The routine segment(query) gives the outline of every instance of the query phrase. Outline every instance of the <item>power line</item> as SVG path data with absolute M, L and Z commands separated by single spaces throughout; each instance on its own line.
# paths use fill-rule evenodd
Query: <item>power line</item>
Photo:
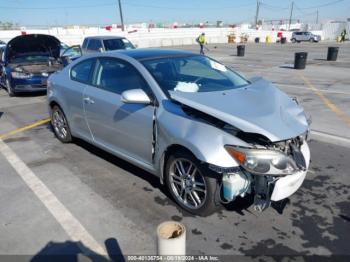
M 89 8 L 105 6 L 114 6 L 117 4 L 115 3 L 104 3 L 106 4 L 101 3 L 103 4 L 85 5 L 78 5 L 64 6 L 46 7 L 22 7 L 4 6 L 0 6 L 1 9 L 7 9 L 24 10 L 44 10 L 59 9 L 63 9 L 82 8 Z
M 284 7 L 271 5 L 263 3 L 261 3 L 261 6 L 265 7 L 267 9 L 278 10 L 276 9 L 281 10 L 286 10 L 290 8 L 288 7 Z
M 148 8 L 161 9 L 182 10 L 216 10 L 231 9 L 247 7 L 255 5 L 254 3 L 246 4 L 235 6 L 208 7 L 205 8 L 201 7 L 192 7 L 194 8 L 186 7 L 165 6 L 151 5 L 146 5 L 127 2 L 122 4 L 124 5 L 137 7 Z M 26 10 L 41 10 L 62 9 L 83 8 L 90 8 L 99 7 L 110 6 L 114 6 L 117 4 L 113 2 L 109 3 L 105 3 L 90 5 L 77 5 L 63 6 L 41 7 L 27 7 L 5 6 L 0 6 L 1 9 L 5 9 Z
M 256 5 L 253 3 L 236 6 L 229 6 L 213 7 L 209 7 L 205 8 L 201 7 L 182 7 L 164 6 L 150 5 L 138 4 L 127 2 L 122 4 L 136 7 L 148 8 L 161 9 L 180 10 L 217 10 L 230 9 L 241 8 Z
M 345 1 L 343 0 L 337 0 L 335 1 L 330 2 L 320 5 L 315 6 L 300 8 L 303 9 L 315 9 L 325 7 L 332 5 L 334 5 L 338 3 Z

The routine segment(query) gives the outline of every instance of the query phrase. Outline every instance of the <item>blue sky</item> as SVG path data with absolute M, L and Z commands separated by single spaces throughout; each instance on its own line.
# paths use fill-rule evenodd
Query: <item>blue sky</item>
M 125 23 L 143 22 L 201 22 L 221 20 L 228 23 L 250 22 L 254 20 L 256 4 L 256 0 L 178 0 L 174 1 L 166 0 L 122 0 Z M 117 0 L 29 0 L 0 0 L 0 21 L 7 21 L 14 22 L 24 25 L 40 25 L 45 26 L 50 25 L 83 24 L 90 25 L 94 24 L 98 25 L 102 25 L 120 22 Z M 350 0 L 294 0 L 295 5 L 294 18 L 309 21 L 315 21 L 317 8 L 319 11 L 319 20 L 336 19 L 344 19 L 350 16 Z M 266 19 L 279 19 L 283 18 L 288 19 L 292 0 L 261 0 L 262 3 L 261 8 L 260 17 Z

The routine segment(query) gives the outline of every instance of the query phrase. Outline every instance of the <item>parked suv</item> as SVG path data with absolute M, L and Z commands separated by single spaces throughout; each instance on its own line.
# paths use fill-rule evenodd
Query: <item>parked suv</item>
M 134 45 L 127 39 L 123 37 L 115 36 L 95 36 L 91 37 L 86 37 L 83 42 L 82 49 L 83 53 L 86 54 L 92 53 L 109 51 L 123 49 L 135 49 Z
M 295 43 L 296 42 L 300 43 L 302 41 L 315 42 L 319 42 L 321 39 L 321 37 L 310 32 L 293 32 L 291 40 L 291 42 Z

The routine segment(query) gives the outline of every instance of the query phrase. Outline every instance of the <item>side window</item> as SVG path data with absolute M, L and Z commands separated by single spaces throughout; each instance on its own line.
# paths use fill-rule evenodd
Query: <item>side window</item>
M 79 82 L 88 83 L 90 78 L 91 70 L 94 64 L 94 59 L 87 59 L 89 60 L 85 60 L 79 63 L 72 68 L 70 73 L 71 77 L 71 79 Z
M 83 42 L 82 47 L 84 49 L 86 49 L 88 44 L 89 40 L 88 38 L 85 38 Z
M 150 90 L 145 80 L 144 79 L 134 66 L 126 62 L 117 59 L 109 58 L 102 58 L 98 60 L 96 68 L 93 79 L 93 85 L 94 85 L 102 89 L 113 93 L 120 94 L 126 90 L 135 89 L 142 89 L 149 94 Z
M 88 48 L 86 49 L 96 51 L 100 49 L 101 47 L 102 49 L 102 45 L 100 40 L 94 39 L 90 39 L 89 43 L 88 44 Z

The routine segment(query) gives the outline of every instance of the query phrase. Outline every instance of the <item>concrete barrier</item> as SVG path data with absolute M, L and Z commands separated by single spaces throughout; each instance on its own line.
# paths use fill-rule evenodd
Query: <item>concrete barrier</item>
M 260 37 L 260 42 L 265 42 L 268 36 L 273 44 L 277 39 L 277 31 L 263 30 L 258 30 L 238 27 L 236 28 L 188 28 L 166 29 L 165 28 L 143 29 L 131 30 L 130 33 L 126 32 L 123 32 L 119 29 L 114 28 L 110 31 L 108 31 L 103 28 L 91 27 L 93 28 L 71 28 L 67 29 L 63 28 L 53 28 L 45 30 L 41 29 L 35 30 L 25 30 L 26 34 L 31 34 L 35 33 L 40 34 L 47 34 L 54 35 L 63 42 L 70 45 L 82 44 L 84 38 L 88 36 L 101 35 L 108 35 L 125 36 L 131 41 L 139 47 L 155 47 L 174 46 L 191 45 L 196 44 L 195 39 L 200 33 L 205 32 L 207 42 L 211 44 L 228 43 L 228 35 L 234 34 L 236 37 L 236 43 L 239 43 L 241 38 L 246 35 L 248 38 L 248 42 L 253 42 L 256 37 Z M 21 34 L 21 30 L 2 30 L 0 33 L 0 40 L 7 42 L 12 39 L 12 38 Z M 292 34 L 293 33 L 284 31 L 283 36 L 287 38 L 289 42 Z M 311 31 L 317 34 L 320 34 L 323 40 L 322 31 Z

